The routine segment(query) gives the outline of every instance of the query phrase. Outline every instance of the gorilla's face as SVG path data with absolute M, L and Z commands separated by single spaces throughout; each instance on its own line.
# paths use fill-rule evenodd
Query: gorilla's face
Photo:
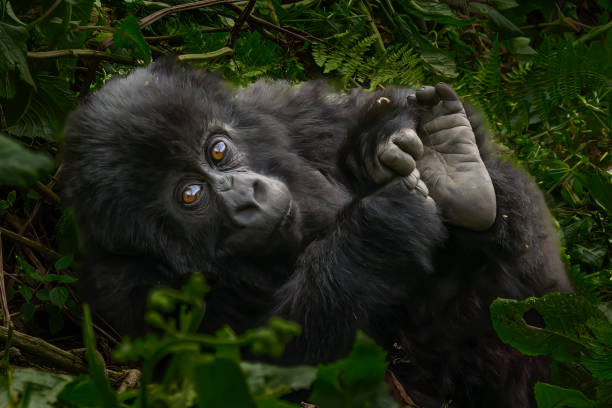
M 239 143 L 243 138 L 237 130 L 232 129 L 229 125 L 219 123 L 209 127 L 202 137 L 202 150 L 197 152 L 192 159 L 194 166 L 188 171 L 175 171 L 170 180 L 166 182 L 170 189 L 171 198 L 169 205 L 174 206 L 173 212 L 179 220 L 200 220 L 193 227 L 207 235 L 216 228 L 218 234 L 216 241 L 215 256 L 248 254 L 253 255 L 264 255 L 297 246 L 301 238 L 300 227 L 299 206 L 285 182 L 273 177 L 256 172 L 251 168 L 247 159 L 249 155 L 246 148 L 241 148 Z
M 263 256 L 269 253 L 290 253 L 302 243 L 301 205 L 303 191 L 291 191 L 290 187 L 300 176 L 301 170 L 287 147 L 286 130 L 273 119 L 236 104 L 231 93 L 214 74 L 166 72 L 162 66 L 156 69 L 137 70 L 128 77 L 112 81 L 93 95 L 70 118 L 66 134 L 64 174 L 70 185 L 64 185 L 65 196 L 76 209 L 81 227 L 93 245 L 114 253 L 145 254 L 159 258 L 180 273 L 203 271 L 210 265 L 227 256 Z

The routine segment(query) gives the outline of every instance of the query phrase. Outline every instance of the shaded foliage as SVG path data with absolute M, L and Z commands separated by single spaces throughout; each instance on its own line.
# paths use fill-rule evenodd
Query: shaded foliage
M 226 47 L 228 35 L 246 2 L 210 5 L 206 2 L 121 0 L 0 0 L 0 232 L 6 299 L 13 329 L 39 336 L 65 348 L 80 348 L 82 312 L 73 294 L 71 268 L 79 263 L 79 236 L 71 211 L 62 208 L 54 190 L 60 169 L 63 121 L 78 101 L 116 75 L 125 75 L 131 68 L 167 54 L 217 72 L 240 86 L 262 77 L 282 78 L 295 82 L 325 77 L 341 88 L 363 87 L 370 89 L 392 85 L 417 86 L 446 80 L 467 100 L 483 109 L 497 138 L 534 176 L 549 200 L 577 294 L 516 301 L 498 300 L 492 305 L 492 319 L 500 337 L 526 354 L 549 355 L 553 360 L 551 384 L 537 384 L 535 391 L 539 406 L 602 407 L 612 404 L 612 308 L 612 188 L 611 93 L 612 5 L 608 0 L 562 1 L 491 0 L 487 1 L 376 0 L 371 1 L 257 0 L 250 16 L 238 31 L 231 48 Z M 196 282 L 184 292 L 162 291 L 151 297 L 150 321 L 160 332 L 143 339 L 124 340 L 111 360 L 109 350 L 118 346 L 114 333 L 98 328 L 98 346 L 107 362 L 128 361 L 142 366 L 142 387 L 117 394 L 108 383 L 110 377 L 94 348 L 93 333 L 87 312 L 83 331 L 91 373 L 77 377 L 19 368 L 30 360 L 10 358 L 10 341 L 6 341 L 0 389 L 10 391 L 1 406 L 135 406 L 145 399 L 157 406 L 212 406 L 233 400 L 238 406 L 293 407 L 278 397 L 313 387 L 312 400 L 320 406 L 391 406 L 384 381 L 384 353 L 361 334 L 349 358 L 321 368 L 301 367 L 288 369 L 240 361 L 241 346 L 275 356 L 296 328 L 278 320 L 265 328 L 238 336 L 228 328 L 212 337 L 195 334 L 194 326 L 204 313 L 203 284 Z M 534 309 L 543 317 L 545 328 L 530 327 L 522 319 L 524 312 Z M 171 360 L 161 381 L 154 379 L 153 370 L 163 355 Z M 179 321 L 170 319 L 169 310 L 180 310 Z

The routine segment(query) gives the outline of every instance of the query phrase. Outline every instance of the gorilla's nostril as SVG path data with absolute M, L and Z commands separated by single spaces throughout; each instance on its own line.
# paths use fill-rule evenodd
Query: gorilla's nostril
M 254 199 L 258 204 L 262 204 L 265 203 L 266 199 L 266 184 L 257 179 L 253 182 L 253 195 Z

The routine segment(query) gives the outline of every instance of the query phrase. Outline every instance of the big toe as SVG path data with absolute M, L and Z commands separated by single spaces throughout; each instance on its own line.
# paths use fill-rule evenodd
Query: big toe
M 435 88 L 431 86 L 424 86 L 416 91 L 416 98 L 419 103 L 425 105 L 430 106 L 434 105 L 438 103 L 440 99 L 437 93 Z

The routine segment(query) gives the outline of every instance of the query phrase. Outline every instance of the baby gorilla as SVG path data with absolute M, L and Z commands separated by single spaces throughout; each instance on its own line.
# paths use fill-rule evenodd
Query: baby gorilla
M 143 310 L 147 291 L 157 284 L 178 285 L 191 273 L 203 273 L 214 288 L 207 298 L 207 313 L 202 330 L 212 331 L 227 323 L 239 332 L 264 322 L 277 314 L 300 323 L 303 334 L 288 345 L 283 364 L 327 362 L 347 354 L 357 329 L 362 329 L 402 362 L 391 367 L 420 406 L 436 407 L 451 399 L 454 406 L 526 407 L 533 403 L 530 386 L 545 374 L 543 361 L 521 355 L 498 340 L 490 324 L 488 306 L 495 297 L 520 298 L 569 288 L 545 202 L 529 178 L 493 153 L 481 122 L 465 109 L 452 90 L 444 84 L 417 90 L 394 88 L 369 94 L 358 90 L 338 96 L 320 81 L 293 87 L 281 82 L 259 82 L 233 93 L 217 76 L 164 62 L 136 70 L 126 78 L 112 80 L 92 96 L 71 116 L 66 132 L 63 195 L 77 212 L 84 241 L 83 295 L 98 315 L 124 334 L 143 330 Z

